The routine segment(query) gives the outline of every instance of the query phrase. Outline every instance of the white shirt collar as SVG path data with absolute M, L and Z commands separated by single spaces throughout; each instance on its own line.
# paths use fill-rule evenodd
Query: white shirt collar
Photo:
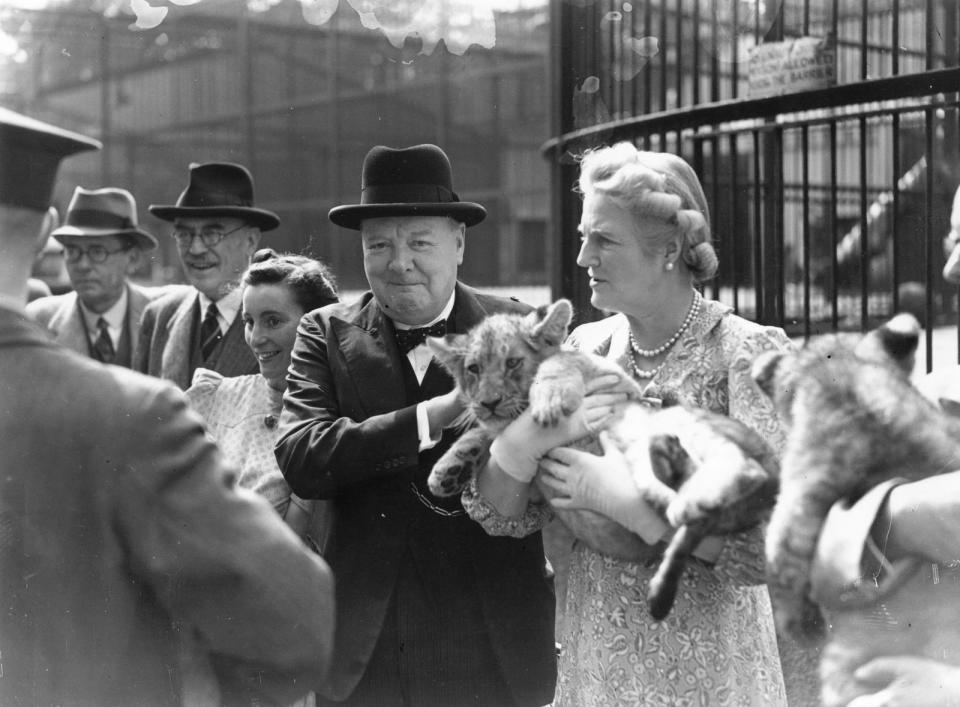
M 100 335 L 97 323 L 101 316 L 107 323 L 111 336 L 116 343 L 122 333 L 127 310 L 128 298 L 127 286 L 124 286 L 120 297 L 117 302 L 102 314 L 98 314 L 89 309 L 78 297 L 78 301 L 86 324 L 87 331 L 92 341 Z
M 238 286 L 234 288 L 227 294 L 216 302 L 218 313 L 218 320 L 220 324 L 221 331 L 225 334 L 232 324 L 238 313 L 242 304 L 242 288 Z M 203 293 L 198 291 L 202 318 L 212 300 Z
M 435 318 L 425 324 L 417 325 L 415 326 L 402 323 L 395 320 L 393 322 L 396 329 L 407 329 L 428 327 L 440 321 L 448 319 L 453 309 L 455 298 L 455 290 L 451 294 L 446 304 L 440 314 Z

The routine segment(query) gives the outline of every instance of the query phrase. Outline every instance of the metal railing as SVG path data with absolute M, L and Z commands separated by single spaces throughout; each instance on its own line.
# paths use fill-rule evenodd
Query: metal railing
M 864 330 L 896 311 L 908 308 L 928 326 L 957 323 L 957 290 L 941 279 L 951 200 L 960 180 L 960 78 L 958 12 L 956 0 L 841 0 L 772 2 L 760 0 L 655 0 L 634 6 L 606 0 L 554 3 L 555 136 L 543 149 L 552 165 L 554 232 L 558 234 L 553 291 L 573 299 L 580 312 L 592 317 L 586 280 L 575 266 L 580 201 L 574 192 L 577 154 L 593 146 L 629 139 L 642 148 L 675 152 L 693 164 L 707 192 L 721 269 L 706 291 L 751 319 L 784 327 L 795 337 L 845 329 Z M 781 95 L 750 97 L 748 59 L 751 46 L 801 37 L 819 37 L 835 47 L 836 84 Z M 928 345 L 927 368 L 934 362 Z

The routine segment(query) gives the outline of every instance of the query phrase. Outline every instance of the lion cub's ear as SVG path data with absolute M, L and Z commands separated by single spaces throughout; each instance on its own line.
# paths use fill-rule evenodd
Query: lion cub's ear
M 921 327 L 917 319 L 909 313 L 901 313 L 865 335 L 854 349 L 856 355 L 866 360 L 879 363 L 891 362 L 909 376 L 915 367 L 915 355 L 918 347 Z
M 558 347 L 566 339 L 569 325 L 572 319 L 572 305 L 568 299 L 560 299 L 550 305 L 541 306 L 534 312 L 527 316 L 535 322 L 527 337 L 527 341 L 536 351 L 544 347 Z
M 467 351 L 466 345 L 469 337 L 467 334 L 448 334 L 442 337 L 426 337 L 426 343 L 439 363 L 454 375 L 454 379 L 459 379 L 458 375 Z

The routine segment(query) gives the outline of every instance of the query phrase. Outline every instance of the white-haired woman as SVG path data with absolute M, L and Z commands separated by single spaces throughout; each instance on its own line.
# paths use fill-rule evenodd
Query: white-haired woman
M 526 414 L 508 428 L 493 447 L 491 460 L 465 495 L 471 515 L 493 533 L 523 534 L 544 521 L 533 480 L 539 454 L 541 480 L 554 488 L 567 506 L 602 512 L 638 534 L 651 545 L 648 559 L 627 561 L 605 556 L 576 541 L 569 563 L 556 705 L 669 704 L 712 705 L 784 705 L 786 697 L 769 597 L 763 582 L 763 543 L 759 529 L 711 541 L 686 568 L 672 612 L 662 622 L 651 619 L 646 602 L 647 583 L 657 568 L 662 540 L 670 530 L 662 518 L 642 501 L 619 452 L 606 445 L 602 458 L 564 447 L 546 450 L 557 443 L 557 434 L 532 436 L 532 423 Z M 754 324 L 734 314 L 728 306 L 703 298 L 695 286 L 713 276 L 717 267 L 704 192 L 692 167 L 673 154 L 638 151 L 631 143 L 623 143 L 586 153 L 580 165 L 582 245 L 576 261 L 589 274 L 593 306 L 617 314 L 576 328 L 568 340 L 574 347 L 616 360 L 653 397 L 717 411 L 745 422 L 778 449 L 784 440 L 774 412 L 749 380 L 750 363 L 760 351 L 790 346 L 783 330 Z M 564 444 L 585 434 L 574 422 Z M 530 439 L 545 441 L 530 455 Z

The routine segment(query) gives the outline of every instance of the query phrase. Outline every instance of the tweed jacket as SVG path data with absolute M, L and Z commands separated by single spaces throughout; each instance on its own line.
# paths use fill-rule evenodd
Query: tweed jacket
M 414 486 L 427 496 L 425 481 L 433 462 L 451 444 L 455 433 L 447 431 L 435 449 L 419 454 L 415 401 L 410 399 L 404 379 L 405 361 L 396 343 L 393 325 L 369 292 L 355 302 L 332 304 L 302 317 L 289 371 L 276 458 L 294 492 L 303 497 L 331 499 L 333 518 L 325 554 L 337 578 L 337 628 L 327 696 L 343 701 L 360 681 L 381 631 L 404 557 L 412 556 L 432 597 L 442 597 L 451 592 L 471 591 L 482 606 L 485 626 L 462 625 L 462 636 L 486 634 L 517 705 L 540 705 L 551 702 L 555 681 L 554 598 L 550 581 L 545 577 L 542 538 L 538 532 L 524 538 L 491 537 L 465 516 L 449 520 L 444 531 L 428 537 L 416 533 L 428 523 Z M 528 306 L 510 300 L 483 295 L 458 283 L 449 330 L 463 334 L 489 313 L 530 311 Z M 464 588 L 462 580 L 445 569 L 444 552 L 470 556 L 477 585 Z M 463 511 L 458 497 L 432 500 L 448 511 Z M 443 391 L 452 390 L 453 380 L 437 369 Z
M 64 294 L 40 298 L 29 303 L 26 308 L 27 315 L 35 321 L 51 331 L 54 341 L 85 356 L 89 356 L 90 346 L 79 305 L 77 293 L 72 291 Z M 131 345 L 133 349 L 131 360 L 136 360 L 140 323 L 143 310 L 149 302 L 172 290 L 166 287 L 144 287 L 128 281 L 127 286 L 128 302 L 124 325 L 129 333 Z
M 287 703 L 321 683 L 332 643 L 332 575 L 322 559 L 307 551 L 262 497 L 234 486 L 234 473 L 204 433 L 201 419 L 188 409 L 184 396 L 171 385 L 116 366 L 105 366 L 52 343 L 39 326 L 11 310 L 0 308 L 0 563 L 0 652 L 3 668 L 0 687 L 1 705 L 112 705 L 251 704 L 252 698 Z
M 154 300 L 145 307 L 140 327 L 140 337 L 132 369 L 171 381 L 184 390 L 190 386 L 195 369 L 201 365 L 226 377 L 258 373 L 259 367 L 256 359 L 244 340 L 242 318 L 237 315 L 222 341 L 218 357 L 213 362 L 201 362 L 198 350 L 197 334 L 200 323 L 199 292 L 191 287 L 184 287 Z

